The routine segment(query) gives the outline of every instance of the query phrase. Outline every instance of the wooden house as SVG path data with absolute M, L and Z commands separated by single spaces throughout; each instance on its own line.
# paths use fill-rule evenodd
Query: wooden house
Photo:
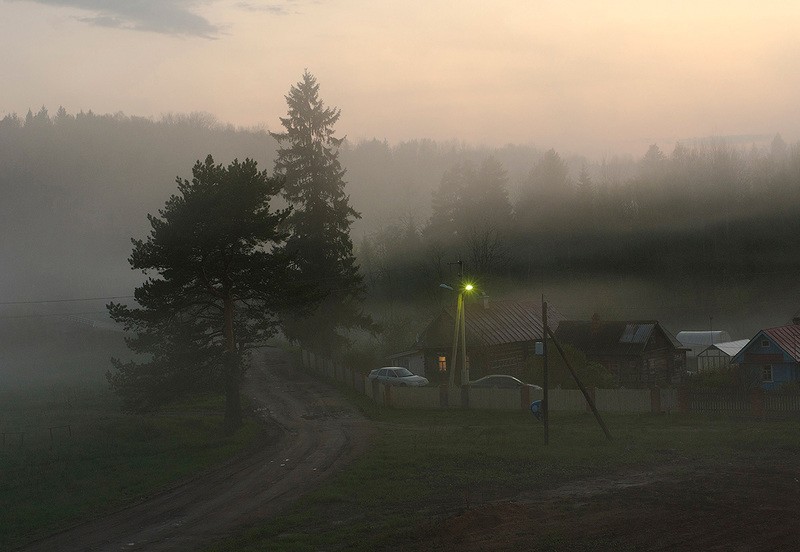
M 562 343 L 567 343 L 584 353 L 588 361 L 600 363 L 613 375 L 619 385 L 627 387 L 651 387 L 679 383 L 684 378 L 686 370 L 686 349 L 666 330 L 656 321 L 602 321 L 596 316 L 590 321 L 561 321 L 555 333 L 556 338 Z
M 466 312 L 465 321 L 467 357 L 472 380 L 491 374 L 509 374 L 523 379 L 527 359 L 536 352 L 536 342 L 542 341 L 542 329 L 541 304 L 533 301 L 491 301 L 486 299 L 465 303 Z M 409 367 L 416 366 L 417 371 L 433 382 L 443 382 L 447 380 L 451 359 L 456 311 L 454 307 L 444 309 L 419 335 L 411 350 L 389 357 L 392 364 Z M 553 307 L 548 308 L 548 324 L 555 329 L 562 317 Z
M 740 376 L 740 381 L 760 386 L 766 390 L 778 389 L 781 385 L 800 381 L 800 324 L 796 323 L 788 325 L 760 330 L 750 341 L 732 360 L 732 364 L 738 365 Z

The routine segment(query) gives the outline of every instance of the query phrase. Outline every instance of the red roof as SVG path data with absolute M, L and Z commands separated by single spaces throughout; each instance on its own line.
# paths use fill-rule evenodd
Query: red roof
M 788 354 L 796 361 L 800 363 L 800 325 L 791 324 L 789 325 L 766 329 L 762 331 L 767 335 Z

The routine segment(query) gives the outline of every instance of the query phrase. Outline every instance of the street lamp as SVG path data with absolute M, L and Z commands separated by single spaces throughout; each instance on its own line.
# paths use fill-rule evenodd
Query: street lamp
M 474 290 L 474 285 L 470 283 L 465 283 L 459 290 L 457 301 L 457 309 L 454 324 L 454 334 L 451 360 L 452 358 L 452 366 L 450 370 L 449 384 L 452 388 L 455 383 L 455 371 L 457 364 L 457 355 L 459 340 L 461 345 L 462 368 L 461 379 L 461 384 L 463 385 L 469 382 L 469 367 L 467 362 L 466 349 L 465 316 L 464 294 Z M 455 291 L 452 287 L 446 284 L 440 284 L 441 288 L 447 289 Z

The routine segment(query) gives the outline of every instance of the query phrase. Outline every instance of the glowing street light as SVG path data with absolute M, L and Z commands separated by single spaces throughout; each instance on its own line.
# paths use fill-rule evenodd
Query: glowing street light
M 450 370 L 449 383 L 451 387 L 455 385 L 455 372 L 457 364 L 457 356 L 459 340 L 459 333 L 460 337 L 462 363 L 461 384 L 463 385 L 469 382 L 469 367 L 467 362 L 466 349 L 465 315 L 464 294 L 474 290 L 474 285 L 470 283 L 466 283 L 459 291 L 457 301 L 457 310 L 454 323 L 454 334 L 452 352 L 451 358 L 452 366 Z M 452 287 L 446 284 L 440 284 L 441 288 L 447 289 L 455 291 Z

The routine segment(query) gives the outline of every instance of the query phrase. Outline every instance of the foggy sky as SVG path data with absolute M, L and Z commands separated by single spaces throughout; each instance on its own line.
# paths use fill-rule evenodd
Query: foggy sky
M 795 39 L 800 26 L 800 4 L 794 0 L 673 2 L 591 1 L 558 2 L 529 0 L 438 2 L 421 1 L 321 0 L 0 0 L 0 49 L 3 53 L 0 116 L 62 105 L 70 112 L 88 111 L 157 117 L 164 113 L 202 111 L 235 125 L 280 128 L 278 118 L 286 113 L 284 96 L 306 68 L 317 76 L 325 102 L 343 109 L 337 132 L 352 139 L 377 137 L 392 142 L 416 138 L 451 139 L 490 146 L 517 143 L 594 156 L 623 153 L 640 155 L 654 142 L 668 150 L 676 142 L 711 136 L 772 135 L 780 132 L 789 143 L 800 139 L 800 43 Z

